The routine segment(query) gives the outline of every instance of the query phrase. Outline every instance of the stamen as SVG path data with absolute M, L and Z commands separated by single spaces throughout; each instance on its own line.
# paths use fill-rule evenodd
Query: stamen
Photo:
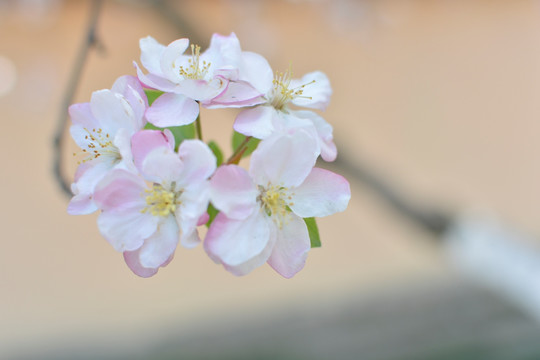
M 269 102 L 275 109 L 279 110 L 283 110 L 286 105 L 292 100 L 298 97 L 308 99 L 312 99 L 312 97 L 307 96 L 303 95 L 304 89 L 307 86 L 315 83 L 315 80 L 312 81 L 294 88 L 289 88 L 293 75 L 292 70 L 292 66 L 289 66 L 289 69 L 284 73 L 282 72 L 278 73 L 277 71 L 273 81 L 273 87 Z
M 155 183 L 152 188 L 145 190 L 146 196 L 145 201 L 146 199 L 147 206 L 140 211 L 143 213 L 151 212 L 150 213 L 155 216 L 162 216 L 164 217 L 170 214 L 175 212 L 177 207 L 180 203 L 178 199 L 179 194 L 168 190 L 164 189 L 162 185 Z
M 179 70 L 179 74 L 186 79 L 204 79 L 208 72 L 211 65 L 211 63 L 204 60 L 201 63 L 200 56 L 200 46 L 191 44 L 192 57 L 188 59 L 188 63 L 187 67 L 180 66 Z
M 288 193 L 288 189 L 284 187 L 268 184 L 267 187 L 259 186 L 260 195 L 258 196 L 258 200 L 261 204 L 261 206 L 265 213 L 273 219 L 280 229 L 290 220 L 290 211 L 289 207 L 294 204 L 290 201 L 292 198 Z
M 77 163 L 79 164 L 87 162 L 100 157 L 103 156 L 113 161 L 117 161 L 121 159 L 120 153 L 118 149 L 112 142 L 108 133 L 104 133 L 101 128 L 89 130 L 85 127 L 84 130 L 88 135 L 85 135 L 85 140 L 88 140 L 87 149 L 83 148 L 82 152 L 87 156 Z

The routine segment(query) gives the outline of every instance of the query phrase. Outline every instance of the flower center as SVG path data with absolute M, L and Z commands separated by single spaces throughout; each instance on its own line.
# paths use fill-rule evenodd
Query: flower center
M 89 130 L 85 127 L 84 130 L 87 134 L 84 139 L 88 141 L 86 148 L 82 148 L 82 153 L 87 156 L 83 160 L 79 161 L 78 164 L 87 162 L 102 157 L 102 156 L 114 162 L 121 159 L 121 155 L 117 147 L 113 144 L 109 134 L 104 132 L 101 128 Z M 77 152 L 72 154 L 76 156 Z
M 200 56 L 200 46 L 191 44 L 191 51 L 192 53 L 191 58 L 188 59 L 188 63 L 186 67 L 180 65 L 179 71 L 180 75 L 187 79 L 192 79 L 199 80 L 205 78 L 212 63 L 204 61 L 206 60 L 201 61 Z
M 289 68 L 285 73 L 281 72 L 281 73 L 276 72 L 276 74 L 273 80 L 273 88 L 272 88 L 269 102 L 271 106 L 278 110 L 283 110 L 288 103 L 295 98 L 299 97 L 309 99 L 311 99 L 311 97 L 303 95 L 304 88 L 309 85 L 315 83 L 315 80 L 312 81 L 294 88 L 291 88 L 290 85 L 292 78 L 293 74 L 290 66 Z
M 260 195 L 258 196 L 258 200 L 260 201 L 262 208 L 268 216 L 270 216 L 279 227 L 280 228 L 290 220 L 290 210 L 289 206 L 293 205 L 292 201 L 292 197 L 287 191 L 288 189 L 284 187 L 273 185 L 269 185 L 266 187 L 259 186 Z
M 177 207 L 180 203 L 178 200 L 178 194 L 171 191 L 167 190 L 160 184 L 154 183 L 152 189 L 145 190 L 146 196 L 145 198 L 147 206 L 140 211 L 143 213 L 151 212 L 150 213 L 155 216 L 161 216 L 165 217 L 170 214 L 175 212 Z

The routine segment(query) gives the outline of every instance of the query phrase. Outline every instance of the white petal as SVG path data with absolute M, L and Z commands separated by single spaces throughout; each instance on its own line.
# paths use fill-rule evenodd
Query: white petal
M 223 264 L 227 270 L 236 275 L 244 275 L 261 265 L 267 260 L 275 241 L 275 235 L 270 226 L 274 226 L 262 211 L 255 211 L 252 215 L 244 220 L 235 220 L 229 219 L 222 213 L 218 214 L 207 233 L 204 245 L 205 249 L 211 258 L 215 261 Z
M 307 227 L 302 218 L 293 215 L 289 222 L 284 225 L 282 229 L 278 230 L 276 243 L 268 260 L 269 265 L 280 274 L 286 278 L 290 278 L 303 268 L 309 251 L 311 246 Z
M 138 121 L 135 119 L 133 110 L 129 104 L 123 96 L 106 89 L 93 92 L 90 104 L 92 112 L 95 117 L 101 123 L 100 128 L 112 136 L 114 136 L 118 128 L 127 128 L 132 134 L 138 130 Z
M 347 206 L 351 196 L 349 183 L 345 178 L 328 170 L 318 168 L 314 168 L 303 183 L 293 190 L 294 194 L 291 194 L 293 203 L 290 207 L 294 212 L 301 217 L 324 217 L 345 210 Z
M 257 189 L 246 170 L 236 165 L 225 165 L 218 168 L 210 182 L 210 197 L 212 202 L 216 208 L 224 213 L 228 218 L 241 220 L 252 214 L 257 206 L 256 198 L 258 194 Z
M 155 75 L 163 75 L 161 70 L 160 61 L 162 55 L 166 48 L 165 46 L 159 43 L 153 38 L 150 36 L 140 39 L 139 43 L 141 51 L 141 62 L 144 67 L 151 73 Z
M 186 188 L 194 184 L 202 182 L 209 178 L 214 172 L 216 168 L 216 157 L 205 143 L 199 140 L 184 140 L 181 144 L 178 150 L 178 154 L 183 164 L 182 172 L 176 180 L 178 185 L 184 188 Z
M 297 97 L 292 100 L 292 103 L 296 105 L 321 110 L 325 110 L 329 103 L 332 92 L 329 80 L 325 74 L 319 71 L 316 71 L 305 75 L 301 80 L 292 80 L 289 88 L 296 88 L 305 84 L 308 84 L 303 89 L 302 97 Z
M 155 233 L 146 239 L 140 250 L 140 262 L 143 267 L 150 268 L 156 268 L 163 264 L 175 251 L 179 238 L 179 229 L 175 219 L 171 214 L 165 220 L 160 222 Z
M 305 179 L 313 167 L 319 152 L 319 148 L 315 139 L 302 129 L 291 134 L 281 135 L 272 137 L 262 141 L 252 155 L 249 172 L 255 183 L 259 185 L 267 185 L 268 182 L 275 185 L 280 185 L 286 187 L 294 187 L 300 185 Z
M 318 140 L 321 151 L 321 157 L 326 161 L 334 161 L 337 156 L 337 149 L 335 144 L 333 140 L 333 129 L 331 125 L 327 122 L 322 117 L 311 111 L 294 111 L 290 113 L 305 120 L 310 121 L 315 128 L 316 132 L 316 137 Z
M 240 69 L 240 79 L 248 82 L 258 90 L 262 94 L 268 94 L 273 85 L 272 83 L 274 74 L 270 66 L 265 58 L 258 54 L 251 52 L 244 51 L 242 54 L 242 65 Z
M 234 123 L 233 128 L 238 132 L 247 136 L 251 136 L 260 139 L 264 139 L 270 136 L 275 130 L 274 122 L 278 120 L 278 115 L 276 110 L 271 106 L 258 106 L 251 109 L 244 110 L 238 114 Z
M 159 127 L 165 127 L 186 125 L 195 121 L 199 113 L 199 106 L 197 102 L 183 95 L 171 93 L 164 93 L 154 101 L 151 107 L 146 112 L 146 116 L 149 122 Z
M 185 38 L 179 39 L 172 42 L 168 45 L 161 55 L 160 64 L 161 71 L 165 78 L 169 80 L 174 83 L 179 83 L 182 79 L 179 72 L 179 68 L 183 59 L 187 57 L 182 56 L 185 51 L 189 45 L 189 40 Z

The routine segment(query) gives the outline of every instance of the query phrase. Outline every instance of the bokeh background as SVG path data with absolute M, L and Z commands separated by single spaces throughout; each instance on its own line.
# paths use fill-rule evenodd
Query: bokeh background
M 0 200 L 0 359 L 173 359 L 178 358 L 285 359 L 538 359 L 539 326 L 523 310 L 460 274 L 448 259 L 440 239 L 403 216 L 364 183 L 351 175 L 352 198 L 347 211 L 318 221 L 324 247 L 311 251 L 305 269 L 291 280 L 283 279 L 266 265 L 239 279 L 212 262 L 200 247 L 190 250 L 179 248 L 173 262 L 151 279 L 136 278 L 97 230 L 95 215 L 78 217 L 66 215 L 67 200 L 52 173 L 53 138 L 71 72 L 87 29 L 90 1 L 2 0 L 0 4 Z M 320 69 L 330 77 L 335 94 L 324 116 L 333 125 L 336 142 L 347 163 L 332 169 L 352 175 L 355 167 L 369 168 L 414 204 L 458 214 L 471 209 L 488 212 L 530 234 L 540 234 L 540 1 L 480 0 L 469 1 L 373 0 L 263 1 L 189 0 L 183 1 L 105 1 L 96 27 L 100 48 L 91 50 L 74 96 L 74 102 L 88 102 L 92 91 L 110 87 L 118 75 L 135 74 L 131 61 L 139 59 L 138 39 L 150 34 L 163 44 L 187 36 L 206 46 L 212 33 L 236 33 L 244 49 L 264 54 L 275 70 L 286 70 L 291 63 L 296 75 Z M 234 117 L 233 111 L 202 112 L 205 139 L 216 139 L 230 155 L 228 133 Z M 69 177 L 75 169 L 74 145 L 66 134 L 63 161 Z

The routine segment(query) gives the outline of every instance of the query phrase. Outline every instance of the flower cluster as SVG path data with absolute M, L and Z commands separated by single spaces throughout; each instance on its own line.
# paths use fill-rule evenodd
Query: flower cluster
M 134 61 L 137 77 L 128 75 L 118 78 L 111 88 L 94 92 L 89 103 L 74 104 L 68 109 L 72 120 L 71 135 L 82 151 L 76 154 L 80 159 L 72 188 L 74 195 L 68 206 L 69 214 L 88 214 L 99 210 L 98 227 L 105 239 L 118 251 L 122 252 L 126 263 L 133 272 L 142 277 L 152 276 L 172 260 L 178 243 L 187 248 L 195 247 L 201 241 L 197 228 L 203 225 L 208 227 L 203 246 L 209 257 L 235 275 L 244 275 L 266 262 L 282 276 L 290 278 L 303 268 L 309 249 L 320 244 L 315 218 L 346 210 L 350 196 L 350 184 L 341 176 L 315 166 L 317 157 L 333 162 L 337 154 L 330 125 L 311 109 L 325 110 L 332 91 L 326 75 L 321 72 L 310 73 L 299 79 L 293 79 L 291 70 L 275 74 L 261 55 L 242 50 L 234 32 L 230 36 L 214 35 L 208 49 L 203 52 L 187 39 L 178 39 L 165 47 L 150 36 L 140 40 L 142 67 Z M 240 108 L 234 124 L 232 155 L 224 162 L 222 151 L 215 142 L 203 143 L 199 107 L 209 108 Z M 248 171 L 238 165 L 241 159 L 251 154 Z

